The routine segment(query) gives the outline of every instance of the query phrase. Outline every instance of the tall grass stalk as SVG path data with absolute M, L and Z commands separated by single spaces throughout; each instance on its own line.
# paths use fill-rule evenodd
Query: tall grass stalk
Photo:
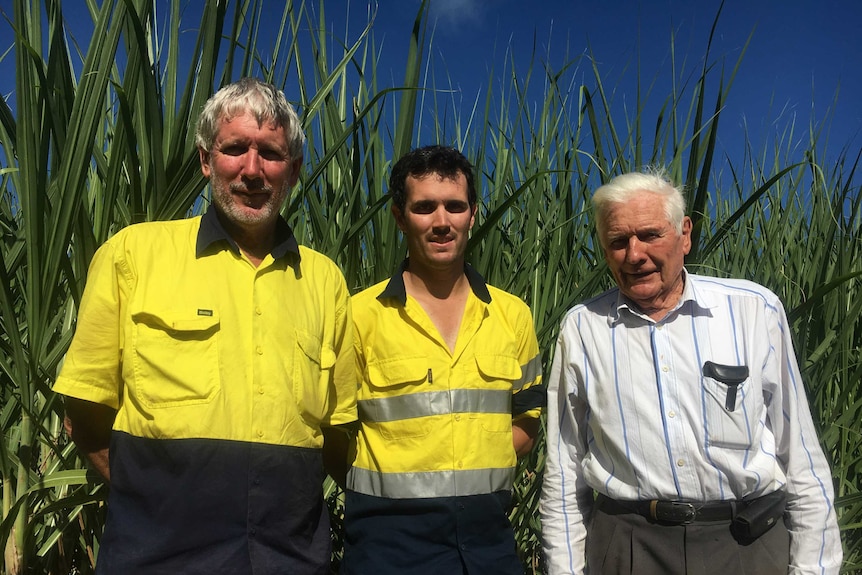
M 827 162 L 817 125 L 800 132 L 792 124 L 763 150 L 752 150 L 745 135 L 723 134 L 746 152 L 734 163 L 716 149 L 721 116 L 743 56 L 729 63 L 711 53 L 711 34 L 694 70 L 672 57 L 672 85 L 646 84 L 652 72 L 641 67 L 634 109 L 621 111 L 594 58 L 582 55 L 553 70 L 539 54 L 527 69 L 517 68 L 512 53 L 489 76 L 487 93 L 464 97 L 432 58 L 434 35 L 427 27 L 427 2 L 420 5 L 407 46 L 403 80 L 396 86 L 378 77 L 379 52 L 374 40 L 373 13 L 366 28 L 340 38 L 327 30 L 325 12 L 335 4 L 246 0 L 206 4 L 197 11 L 182 3 L 141 0 L 87 2 L 95 29 L 88 44 L 79 42 L 80 59 L 65 27 L 61 0 L 14 0 L 12 52 L 0 45 L 0 54 L 15 58 L 14 107 L 0 102 L 0 413 L 4 567 L 6 572 L 91 573 L 104 522 L 104 487 L 90 475 L 61 430 L 62 407 L 50 388 L 71 338 L 88 264 L 97 246 L 121 227 L 142 220 L 178 218 L 202 210 L 208 202 L 190 129 L 201 106 L 217 87 L 248 74 L 277 83 L 298 106 L 308 138 L 304 172 L 285 212 L 301 241 L 335 258 L 355 291 L 389 276 L 406 251 L 388 209 L 386 182 L 393 159 L 413 146 L 437 142 L 458 145 L 477 165 L 482 201 L 470 244 L 470 259 L 492 284 L 522 296 L 531 306 L 547 366 L 560 320 L 566 309 L 612 284 L 597 245 L 588 203 L 590 191 L 613 176 L 648 163 L 665 164 L 686 187 L 691 213 L 697 222 L 695 247 L 687 265 L 692 271 L 753 279 L 778 292 L 790 313 L 801 366 L 824 447 L 832 461 L 848 570 L 862 568 L 860 418 L 862 270 L 858 149 L 845 148 L 837 162 Z M 537 449 L 521 462 L 511 517 L 526 572 L 542 572 L 536 504 L 545 456 L 542 439 Z M 338 527 L 342 498 L 329 481 L 325 489 Z M 264 18 L 282 23 L 270 38 Z M 194 43 L 179 36 L 194 22 Z M 656 93 L 661 103 L 656 114 L 646 113 Z M 723 25 L 717 16 L 712 35 Z

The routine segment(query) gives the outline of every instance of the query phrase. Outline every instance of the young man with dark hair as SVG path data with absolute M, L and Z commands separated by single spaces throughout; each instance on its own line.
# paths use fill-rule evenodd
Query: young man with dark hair
M 342 574 L 523 574 L 508 516 L 517 456 L 528 452 L 533 445 L 544 395 L 541 385 L 541 362 L 530 309 L 520 299 L 491 286 L 464 260 L 477 206 L 472 165 L 460 152 L 449 147 L 432 146 L 412 151 L 397 162 L 391 173 L 392 213 L 408 244 L 408 257 L 391 278 L 353 297 L 360 423 L 353 466 L 348 474 L 345 510 L 345 551 Z

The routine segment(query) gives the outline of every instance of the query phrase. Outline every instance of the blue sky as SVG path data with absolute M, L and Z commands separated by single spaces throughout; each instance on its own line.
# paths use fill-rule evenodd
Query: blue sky
M 677 59 L 686 58 L 685 70 L 697 72 L 720 0 L 470 0 L 431 0 L 431 21 L 434 36 L 430 54 L 439 73 L 443 69 L 460 92 L 466 107 L 489 89 L 488 80 L 492 68 L 499 79 L 508 53 L 514 54 L 521 73 L 526 74 L 534 44 L 537 54 L 555 69 L 591 49 L 616 106 L 633 106 L 638 65 L 643 83 L 656 82 L 650 101 L 656 106 L 671 92 L 670 37 L 675 36 Z M 729 72 L 751 32 L 753 36 L 732 89 L 719 132 L 723 149 L 738 150 L 746 138 L 759 151 L 795 120 L 794 138 L 805 148 L 809 122 L 826 122 L 823 138 L 832 158 L 846 145 L 856 153 L 862 144 L 862 39 L 858 29 L 862 16 L 862 3 L 857 0 L 725 0 L 710 59 L 724 62 Z M 373 30 L 377 45 L 382 47 L 379 74 L 399 86 L 406 63 L 406 45 L 421 0 L 378 0 Z M 325 11 L 335 38 L 356 38 L 368 19 L 369 0 L 326 0 Z M 77 23 L 88 18 L 83 0 L 66 0 L 62 6 L 73 28 L 84 29 Z M 0 95 L 8 97 L 15 87 L 11 71 L 12 57 L 10 53 L 0 64 Z M 12 44 L 10 27 L 0 16 L 0 55 Z M 588 61 L 581 59 L 576 70 L 590 86 L 594 83 Z M 12 0 L 0 0 L 0 9 L 11 17 Z M 273 12 L 280 15 L 282 3 L 272 0 Z M 317 6 L 317 0 L 308 0 L 308 6 Z
M 518 56 L 525 74 L 535 40 L 537 54 L 548 55 L 554 68 L 591 48 L 607 88 L 615 88 L 614 99 L 617 104 L 634 102 L 638 64 L 644 81 L 657 80 L 652 99 L 658 101 L 671 92 L 670 37 L 674 34 L 677 58 L 687 57 L 686 70 L 698 71 L 711 27 L 721 4 L 719 0 L 531 0 L 431 0 L 434 39 L 430 57 L 443 66 L 468 103 L 485 89 L 492 66 L 499 77 L 508 47 Z M 857 0 L 725 0 L 711 54 L 713 60 L 724 58 L 728 73 L 737 60 L 750 34 L 754 33 L 730 93 L 719 132 L 724 148 L 737 149 L 747 139 L 759 150 L 796 120 L 795 140 L 807 142 L 808 123 L 827 121 L 823 137 L 833 158 L 846 144 L 857 153 L 862 143 L 862 34 L 858 33 L 862 15 L 862 3 Z M 402 76 L 406 57 L 404 50 L 420 0 L 380 0 L 374 27 L 376 39 L 384 45 L 383 69 L 389 65 L 396 82 Z M 335 35 L 344 31 L 338 8 L 348 7 L 351 30 L 357 32 L 366 19 L 368 2 L 361 0 L 326 3 L 327 18 L 332 20 Z M 592 73 L 584 60 L 579 72 L 590 82 Z

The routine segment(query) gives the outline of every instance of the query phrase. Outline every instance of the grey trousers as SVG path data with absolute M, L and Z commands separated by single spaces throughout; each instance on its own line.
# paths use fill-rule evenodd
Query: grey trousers
M 740 545 L 730 533 L 729 521 L 707 522 L 675 526 L 659 525 L 636 513 L 609 514 L 596 507 L 591 517 L 586 544 L 587 572 L 591 575 L 637 574 L 646 575 L 786 575 L 788 569 L 790 538 L 784 523 L 780 521 L 757 540 L 747 545 Z

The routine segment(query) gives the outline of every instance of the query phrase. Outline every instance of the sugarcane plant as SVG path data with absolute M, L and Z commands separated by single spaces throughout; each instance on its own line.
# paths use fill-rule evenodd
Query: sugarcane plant
M 779 293 L 791 317 L 799 360 L 824 449 L 832 463 L 848 572 L 862 568 L 862 455 L 858 420 L 862 417 L 860 291 L 862 274 L 859 145 L 829 149 L 820 124 L 784 126 L 762 150 L 752 149 L 746 134 L 722 130 L 722 141 L 734 140 L 744 152 L 740 161 L 720 153 L 717 136 L 736 72 L 745 60 L 713 53 L 710 34 L 693 69 L 676 56 L 671 35 L 670 86 L 650 79 L 660 71 L 639 67 L 634 108 L 623 108 L 588 47 L 578 46 L 562 66 L 552 68 L 550 54 L 535 54 L 525 69 L 511 51 L 491 69 L 484 92 L 464 95 L 433 56 L 435 39 L 426 1 L 419 6 L 405 51 L 407 64 L 397 84 L 380 72 L 373 4 L 364 27 L 337 34 L 327 27 L 326 2 L 236 0 L 191 6 L 176 0 L 87 0 L 92 29 L 68 28 L 61 0 L 12 0 L 12 14 L 2 13 L 10 44 L 0 47 L 0 58 L 14 58 L 15 79 L 0 79 L 0 406 L 3 566 L 6 573 L 92 573 L 105 519 L 106 486 L 88 469 L 62 430 L 62 401 L 50 391 L 74 331 L 88 264 L 98 246 L 123 226 L 142 221 L 179 218 L 204 211 L 210 200 L 194 146 L 193 126 L 204 101 L 221 86 L 251 74 L 278 85 L 298 108 L 308 140 L 301 179 L 283 212 L 301 242 L 334 258 L 355 292 L 389 276 L 406 251 L 389 210 L 386 180 L 393 161 L 411 147 L 432 143 L 456 145 L 475 163 L 481 199 L 467 257 L 491 284 L 521 296 L 532 308 L 545 366 L 549 366 L 561 318 L 568 308 L 612 285 L 598 245 L 588 200 L 591 190 L 615 175 L 648 164 L 663 164 L 684 185 L 695 231 L 688 267 L 692 272 L 753 279 Z M 519 465 L 511 516 L 525 573 L 543 572 L 537 504 L 544 461 L 544 438 Z M 333 521 L 334 565 L 340 560 L 342 493 L 329 478 L 324 486 Z M 647 105 L 657 92 L 660 104 L 654 114 Z M 712 34 L 722 28 L 719 8 Z

